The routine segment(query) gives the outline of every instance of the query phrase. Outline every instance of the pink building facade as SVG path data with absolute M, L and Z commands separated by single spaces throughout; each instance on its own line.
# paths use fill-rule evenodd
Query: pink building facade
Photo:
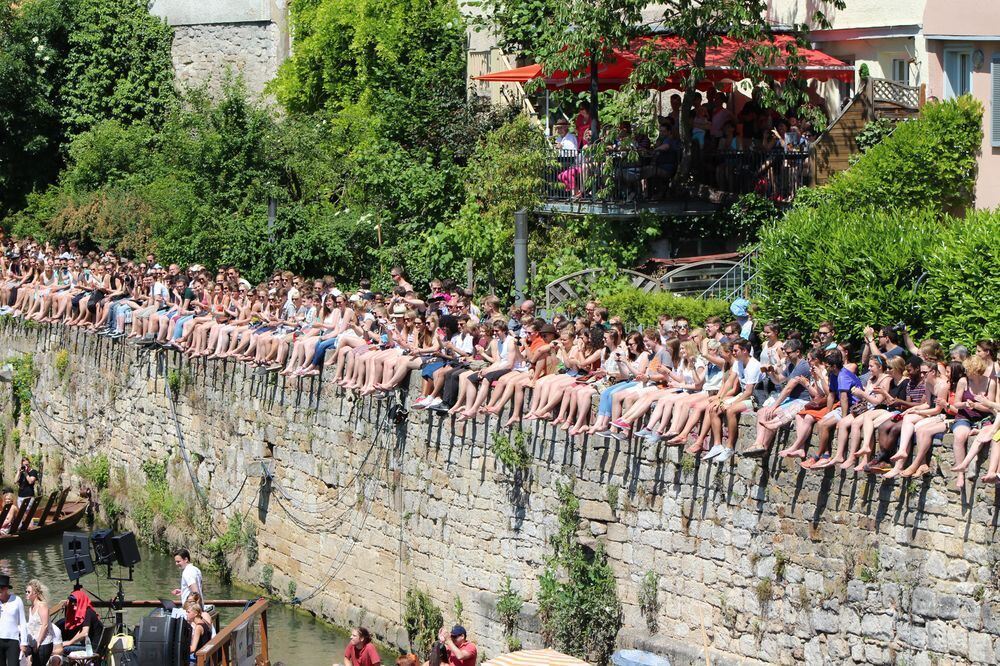
M 810 35 L 816 47 L 860 68 L 863 64 L 874 78 L 889 79 L 908 86 L 926 86 L 926 97 L 944 99 L 968 93 L 979 99 L 984 105 L 984 133 L 976 190 L 976 208 L 994 208 L 1000 205 L 1000 0 L 848 0 L 845 9 L 836 9 L 824 0 L 768 0 L 768 18 L 777 23 L 808 23 L 813 12 L 818 9 L 824 11 L 831 23 L 831 29 L 813 31 Z M 837 108 L 860 88 L 860 80 L 853 86 L 822 86 L 819 92 L 826 98 L 831 108 Z
M 927 95 L 947 99 L 961 94 L 970 93 L 982 102 L 984 107 L 984 135 L 976 191 L 976 208 L 992 208 L 1000 206 L 1000 3 L 996 0 L 928 0 L 924 13 L 923 30 L 926 43 L 928 68 Z

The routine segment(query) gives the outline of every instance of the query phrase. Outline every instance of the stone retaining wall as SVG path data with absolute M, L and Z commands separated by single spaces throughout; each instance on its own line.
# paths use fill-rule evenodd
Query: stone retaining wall
M 45 485 L 73 481 L 77 462 L 102 451 L 125 472 L 113 472 L 114 482 L 133 487 L 143 482 L 142 461 L 167 460 L 173 489 L 193 503 L 192 482 L 180 458 L 165 388 L 166 373 L 179 370 L 178 420 L 198 480 L 217 507 L 231 501 L 245 478 L 245 466 L 258 457 L 272 457 L 278 489 L 259 495 L 259 479 L 251 478 L 233 505 L 213 517 L 220 530 L 238 512 L 258 525 L 259 561 L 240 575 L 256 583 L 265 564 L 274 567 L 274 588 L 284 591 L 292 580 L 308 608 L 343 625 L 361 618 L 382 636 L 401 642 L 401 598 L 412 585 L 429 591 L 449 620 L 456 596 L 461 599 L 470 636 L 491 656 L 503 651 L 502 631 L 495 619 L 495 596 L 506 574 L 527 599 L 520 636 L 528 647 L 539 644 L 532 606 L 557 507 L 555 482 L 572 478 L 582 503 L 582 537 L 605 545 L 617 575 L 626 618 L 619 643 L 667 652 L 680 663 L 741 663 L 994 663 L 1000 659 L 1000 552 L 993 546 L 999 500 L 993 488 L 970 487 L 959 495 L 939 476 L 906 485 L 841 472 L 807 473 L 780 463 L 737 459 L 723 468 L 679 460 L 679 450 L 626 444 L 567 443 L 562 434 L 539 428 L 528 441 L 534 458 L 528 478 L 517 486 L 489 452 L 493 423 L 470 425 L 464 436 L 436 417 L 414 411 L 399 425 L 384 419 L 386 404 L 341 398 L 330 384 L 311 380 L 297 388 L 272 375 L 263 378 L 234 365 L 180 364 L 175 354 L 142 352 L 119 342 L 47 328 L 29 330 L 9 322 L 0 326 L 0 356 L 33 351 L 39 372 L 30 425 L 20 421 L 21 447 L 46 458 Z M 640 582 L 649 570 L 659 574 L 658 632 L 650 635 L 637 601 Z M 0 394 L 5 429 L 4 470 L 15 469 L 9 392 Z M 61 349 L 69 352 L 62 378 L 54 362 Z M 621 489 L 617 508 L 609 504 L 611 485 Z

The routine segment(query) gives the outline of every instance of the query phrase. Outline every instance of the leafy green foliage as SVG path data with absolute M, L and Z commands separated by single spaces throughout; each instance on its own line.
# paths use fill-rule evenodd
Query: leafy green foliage
M 970 94 L 956 99 L 925 104 L 917 120 L 901 123 L 892 134 L 871 148 L 849 169 L 833 176 L 828 184 L 815 193 L 818 197 L 797 198 L 797 207 L 818 202 L 848 210 L 866 207 L 880 208 L 889 205 L 908 208 L 930 207 L 944 211 L 957 211 L 972 204 L 978 155 L 982 141 L 983 105 Z
M 667 293 L 647 293 L 635 288 L 627 288 L 600 299 L 601 304 L 615 314 L 621 317 L 627 326 L 641 325 L 645 327 L 655 326 L 660 315 L 666 314 L 676 318 L 682 316 L 686 317 L 692 322 L 692 326 L 701 326 L 707 318 L 714 316 L 725 318 L 730 317 L 728 304 L 720 300 L 710 300 L 678 296 Z
M 212 568 L 220 574 L 224 580 L 230 580 L 232 573 L 232 567 L 229 558 L 237 551 L 243 551 L 247 558 L 248 563 L 251 567 L 257 556 L 256 530 L 253 524 L 245 520 L 240 514 L 236 514 L 228 520 L 226 531 L 209 541 L 206 546 Z
M 527 468 L 531 461 L 531 457 L 526 448 L 524 431 L 516 430 L 511 436 L 507 436 L 498 431 L 494 433 L 492 444 L 494 456 L 507 468 L 513 471 Z
M 951 292 L 960 286 L 979 294 L 972 281 L 989 274 L 986 248 L 977 258 L 969 255 L 975 245 L 954 248 L 973 268 L 967 283 L 958 275 L 966 268 L 945 268 L 953 259 L 951 245 L 976 235 L 987 249 L 990 230 L 996 224 L 987 217 L 974 216 L 958 234 L 949 231 L 957 222 L 943 213 L 968 206 L 972 200 L 977 155 L 982 138 L 982 105 L 968 96 L 925 106 L 919 119 L 900 124 L 892 134 L 870 148 L 851 168 L 836 175 L 825 187 L 801 191 L 795 206 L 783 219 L 762 231 L 756 271 L 763 291 L 762 305 L 766 316 L 780 320 L 786 327 L 812 330 L 821 320 L 831 320 L 843 337 L 859 339 L 864 326 L 907 321 L 917 334 L 969 337 L 976 326 L 981 328 L 988 311 L 970 301 L 961 313 L 950 300 L 961 294 Z M 932 256 L 936 256 L 935 269 L 940 277 L 924 298 L 916 289 L 919 277 L 929 268 Z
M 646 622 L 647 628 L 650 634 L 656 634 L 658 631 L 658 615 L 660 607 L 659 596 L 659 576 L 655 571 L 649 570 L 642 578 L 639 586 L 638 599 L 640 610 Z
M 73 21 L 72 1 L 68 0 L 37 0 L 26 3 L 0 2 L 0 91 L 4 91 L 0 98 L 0 217 L 23 204 L 28 193 L 51 182 L 62 164 L 59 149 L 63 139 L 58 106 L 65 69 L 65 58 L 68 51 L 68 38 Z
M 980 338 L 1000 339 L 1000 321 L 996 316 L 1000 309 L 1000 248 L 996 240 L 1000 237 L 1000 211 L 968 213 L 964 218 L 949 220 L 936 242 L 929 247 L 923 261 L 928 275 L 920 287 L 919 302 L 921 317 L 929 333 L 945 341 L 970 345 Z
M 174 97 L 171 58 L 172 29 L 148 13 L 145 4 L 129 0 L 37 0 L 21 3 L 4 3 L 0 10 L 0 89 L 5 93 L 0 99 L 0 216 L 22 207 L 28 194 L 53 182 L 63 163 L 63 149 L 69 139 L 102 120 L 117 119 L 127 123 L 144 120 L 157 123 Z
M 571 484 L 556 483 L 560 503 L 556 533 L 549 539 L 554 553 L 547 559 L 545 570 L 539 578 L 540 587 L 538 603 L 541 632 L 546 644 L 599 665 L 607 664 L 614 647 L 616 636 L 623 623 L 622 606 L 617 594 L 616 580 L 602 547 L 592 553 L 584 549 L 576 537 L 579 520 L 579 501 L 575 496 Z
M 157 525 L 186 524 L 190 526 L 191 518 L 188 507 L 179 494 L 170 488 L 167 482 L 167 471 L 165 462 L 146 461 L 140 466 L 148 482 L 136 492 L 129 492 L 130 515 L 136 524 L 138 536 L 148 543 L 155 542 L 160 535 Z
M 463 3 L 464 6 L 479 8 L 479 12 L 471 12 L 470 23 L 478 30 L 483 30 L 494 33 L 497 39 L 497 44 L 501 51 L 518 59 L 535 57 L 539 48 L 544 46 L 547 34 L 555 28 L 555 15 L 561 3 L 556 0 L 473 0 Z
M 67 375 L 69 368 L 70 355 L 68 350 L 62 349 L 56 353 L 54 360 L 54 365 L 57 375 L 61 381 L 64 380 Z
M 545 138 L 540 129 L 524 116 L 519 116 L 487 136 L 480 144 L 465 171 L 467 199 L 455 217 L 437 224 L 417 250 L 416 264 L 423 267 L 420 277 L 434 275 L 461 278 L 465 270 L 465 258 L 472 258 L 478 273 L 490 276 L 488 287 L 503 291 L 510 290 L 513 280 L 513 214 L 520 209 L 532 209 L 537 205 L 539 188 L 542 183 L 542 170 L 549 155 Z
M 504 636 L 509 643 L 513 640 L 517 640 L 517 632 L 520 614 L 524 604 L 524 600 L 518 592 L 513 589 L 511 578 L 507 575 L 497 597 L 496 606 L 496 611 L 502 627 Z
M 865 125 L 860 133 L 855 137 L 855 141 L 862 154 L 866 152 L 872 147 L 879 144 L 887 137 L 891 135 L 895 128 L 897 123 L 892 119 L 883 117 L 870 121 Z M 852 158 L 855 162 L 858 156 L 852 156 Z
M 936 213 L 929 211 L 864 211 L 847 214 L 834 207 L 826 207 L 794 210 L 780 223 L 764 232 L 756 263 L 758 279 L 763 290 L 762 306 L 768 317 L 777 319 L 788 329 L 811 331 L 822 321 L 831 320 L 840 336 L 859 339 L 865 326 L 891 323 L 902 320 L 916 323 L 918 297 L 915 288 L 927 253 L 938 240 L 941 224 Z
M 31 411 L 31 404 L 34 386 L 38 378 L 38 372 L 34 363 L 34 354 L 21 354 L 10 360 L 13 368 L 13 374 L 11 382 L 13 387 L 13 396 L 12 413 L 15 424 L 20 417 L 24 416 L 26 425 L 30 425 Z
M 274 570 L 272 565 L 266 564 L 261 568 L 260 579 L 260 586 L 270 594 L 273 590 L 272 586 Z
M 406 591 L 403 622 L 407 632 L 411 650 L 422 659 L 428 658 L 432 644 L 437 638 L 437 633 L 444 621 L 442 611 L 433 602 L 427 593 L 416 588 L 411 588 Z
M 100 454 L 78 464 L 74 471 L 81 477 L 92 484 L 95 490 L 102 491 L 108 488 L 110 483 L 110 461 L 106 455 Z
M 146 4 L 130 0 L 74 0 L 75 26 L 69 37 L 69 51 L 66 63 L 66 77 L 60 106 L 63 122 L 69 134 L 73 135 L 85 130 L 101 120 L 115 119 L 127 122 L 144 120 L 154 122 L 161 118 L 173 97 L 173 76 L 171 54 L 172 30 L 161 20 L 149 14 Z

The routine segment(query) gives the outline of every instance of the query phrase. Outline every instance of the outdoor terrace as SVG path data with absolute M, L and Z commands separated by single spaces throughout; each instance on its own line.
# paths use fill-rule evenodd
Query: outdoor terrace
M 679 188 L 672 184 L 680 157 L 676 151 L 647 150 L 613 151 L 600 155 L 585 149 L 581 151 L 557 151 L 545 171 L 542 195 L 544 210 L 551 212 L 571 212 L 605 214 L 633 214 L 640 209 L 663 213 L 708 212 L 745 194 L 755 193 L 781 203 L 790 202 L 799 188 L 811 183 L 811 159 L 809 151 L 748 150 L 707 152 L 695 155 L 689 181 Z

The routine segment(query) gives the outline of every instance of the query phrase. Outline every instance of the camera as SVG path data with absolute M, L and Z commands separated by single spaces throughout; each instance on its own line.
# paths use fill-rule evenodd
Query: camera
M 898 333 L 904 332 L 906 327 L 904 323 L 900 321 L 892 326 L 892 330 Z

